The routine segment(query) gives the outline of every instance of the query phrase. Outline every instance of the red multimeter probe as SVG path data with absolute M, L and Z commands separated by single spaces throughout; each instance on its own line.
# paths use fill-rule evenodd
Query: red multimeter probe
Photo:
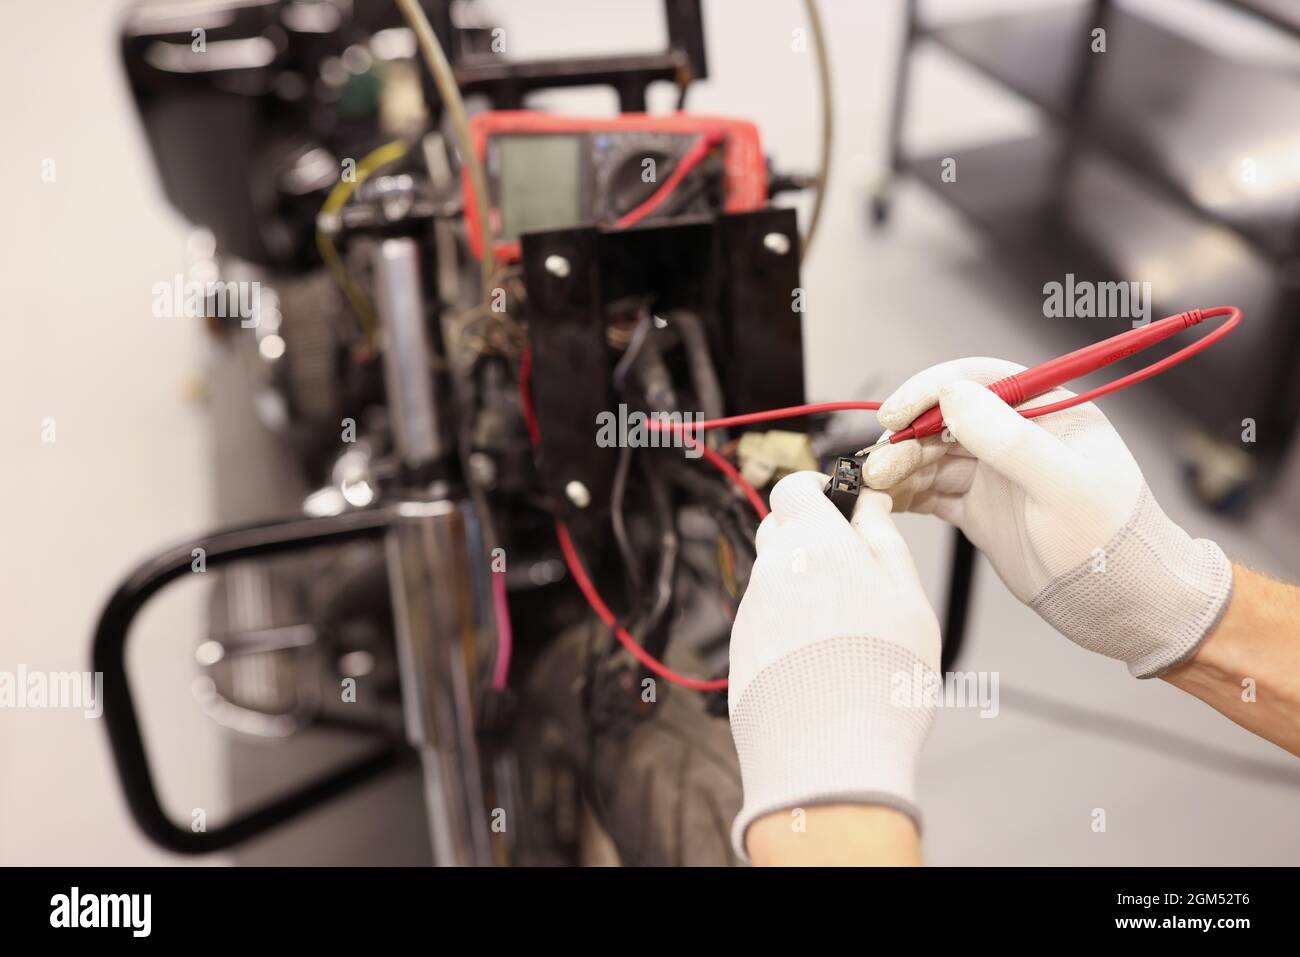
M 518 261 L 521 251 L 518 236 L 506 233 L 505 226 L 513 222 L 519 233 L 599 221 L 625 228 L 650 217 L 687 175 L 714 152 L 720 155 L 723 175 L 724 212 L 744 212 L 762 208 L 767 203 L 767 171 L 756 126 L 747 121 L 690 114 L 655 115 L 628 113 L 605 118 L 570 117 L 525 110 L 484 112 L 471 117 L 469 125 L 472 142 L 488 177 L 490 229 L 498 261 Z M 631 209 L 615 209 L 610 191 L 614 168 L 621 163 L 639 164 L 651 152 L 658 154 L 669 168 L 659 187 Z M 461 177 L 471 253 L 481 259 L 483 250 L 475 195 L 470 177 Z M 532 222 L 521 209 L 527 207 L 533 212 Z M 511 195 L 514 188 L 523 190 L 520 196 Z
M 1210 318 L 1225 316 L 1230 317 L 1219 328 L 1180 350 L 1137 371 L 1096 388 L 1058 402 L 1019 411 L 1023 417 L 1031 418 L 1070 408 L 1115 392 L 1165 371 L 1209 347 L 1232 331 L 1241 322 L 1241 311 L 1235 307 L 1225 306 L 1203 310 L 1193 309 L 1105 339 L 993 383 L 987 387 L 1012 407 L 1152 346 Z M 861 456 L 881 446 L 939 433 L 945 428 L 941 410 L 937 404 L 921 414 L 907 427 L 856 453 Z

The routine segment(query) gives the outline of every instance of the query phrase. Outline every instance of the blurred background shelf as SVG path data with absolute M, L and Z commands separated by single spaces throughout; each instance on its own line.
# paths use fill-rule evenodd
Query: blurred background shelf
M 1234 232 L 1144 188 L 1143 182 L 1099 151 L 1087 150 L 1065 157 L 1069 144 L 1059 136 L 1045 135 L 906 159 L 905 169 L 999 244 L 1005 263 L 1040 291 L 1047 282 L 1063 282 L 1068 272 L 1076 283 L 1113 281 L 1126 277 L 1144 277 L 1152 283 L 1152 319 L 1179 311 L 1191 304 L 1218 305 L 1220 301 L 1240 306 L 1252 318 L 1274 315 L 1285 305 L 1286 292 L 1268 258 Z M 1216 389 L 1206 387 L 1243 368 L 1260 368 L 1261 376 L 1233 387 L 1260 395 L 1259 429 L 1276 434 L 1291 426 L 1286 414 L 1275 415 L 1263 398 L 1285 388 L 1293 367 L 1274 363 L 1268 323 L 1248 322 L 1202 361 L 1181 366 L 1160 377 L 1182 408 L 1212 427 L 1223 408 Z M 1091 340 L 1129 329 L 1130 318 L 1055 319 L 1067 335 L 1085 334 Z M 956 159 L 957 182 L 943 182 L 941 170 L 945 158 Z M 1238 417 L 1221 423 L 1226 435 L 1242 428 Z M 1069 183 L 1061 185 L 1062 169 L 1068 169 Z M 1268 379 L 1264 369 L 1271 365 L 1276 378 Z
M 1236 5 L 1266 20 L 1276 26 L 1300 36 L 1300 6 L 1292 0 L 1237 0 Z
M 1300 70 L 1249 59 L 1236 60 L 1141 14 L 1139 6 L 1092 0 L 946 23 L 923 22 L 914 0 L 907 0 L 904 48 L 898 69 L 891 135 L 892 174 L 915 176 L 1001 246 L 1008 269 L 1028 279 L 1039 292 L 1050 280 L 1151 282 L 1154 318 L 1194 306 L 1240 304 L 1248 319 L 1240 331 L 1207 358 L 1156 380 L 1209 438 L 1241 448 L 1242 416 L 1224 417 L 1214 392 L 1227 385 L 1259 414 L 1255 461 L 1268 467 L 1288 446 L 1300 408 L 1300 377 L 1294 375 L 1300 346 Z M 1044 121 L 1036 135 L 910 156 L 902 145 L 912 52 L 926 40 L 1030 104 Z M 1206 4 L 1237 8 L 1300 42 L 1300 2 L 1203 0 Z M 1069 336 L 1099 339 L 1129 326 L 1128 317 L 1060 322 Z M 889 217 L 888 183 L 872 199 L 873 218 L 882 226 Z M 1096 29 L 1104 30 L 1104 52 L 1093 52 Z
M 1154 185 L 1173 192 L 1182 202 L 1216 217 L 1282 260 L 1295 255 L 1300 239 L 1300 130 L 1287 130 L 1284 118 L 1300 116 L 1300 77 L 1226 58 L 1121 8 L 1091 2 L 921 29 L 924 34 L 998 83 L 1028 99 L 1087 142 L 1099 146 L 1150 177 Z M 1091 31 L 1099 26 L 1106 30 L 1106 52 L 1091 53 Z M 1300 3 L 1295 3 L 1295 19 L 1300 22 Z

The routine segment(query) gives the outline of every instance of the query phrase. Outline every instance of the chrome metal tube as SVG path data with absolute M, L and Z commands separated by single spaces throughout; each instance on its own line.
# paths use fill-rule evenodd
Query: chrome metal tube
M 377 311 L 383 339 L 383 361 L 388 402 L 396 445 L 403 462 L 412 467 L 424 466 L 440 458 L 444 451 L 430 364 L 431 353 L 426 326 L 426 306 L 423 291 L 418 244 L 413 238 L 387 239 L 378 244 L 373 259 Z
M 386 543 L 407 736 L 411 744 L 419 750 L 424 773 L 424 788 L 435 864 L 442 865 L 487 865 L 492 863 L 491 838 L 474 726 L 475 704 L 472 681 L 480 632 L 490 614 L 482 590 L 472 578 L 480 564 L 464 506 L 448 500 L 400 503 L 390 508 L 391 523 Z

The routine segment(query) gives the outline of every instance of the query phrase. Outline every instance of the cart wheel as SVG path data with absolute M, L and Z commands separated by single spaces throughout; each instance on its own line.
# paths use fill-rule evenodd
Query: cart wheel
M 868 191 L 868 214 L 871 226 L 876 229 L 884 227 L 889 220 L 893 196 L 894 174 L 885 171 Z
M 869 214 L 873 228 L 882 228 L 887 225 L 891 206 L 889 199 L 882 195 L 874 195 L 869 202 Z

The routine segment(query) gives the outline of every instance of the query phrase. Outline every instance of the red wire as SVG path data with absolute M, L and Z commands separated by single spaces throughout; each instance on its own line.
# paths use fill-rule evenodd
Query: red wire
M 743 425 L 833 411 L 873 411 L 880 408 L 881 402 L 861 400 L 817 403 L 780 408 L 702 421 L 694 423 L 660 420 L 650 416 L 647 422 L 648 427 L 657 430 L 681 430 L 687 428 L 700 431 Z
M 530 348 L 524 348 L 521 358 L 519 372 L 520 398 L 522 410 L 531 444 L 536 449 L 540 444 L 540 433 L 531 394 L 530 384 L 533 358 Z
M 1145 380 L 1189 359 L 1216 343 L 1238 326 L 1242 319 L 1242 311 L 1236 307 L 1222 306 L 1201 311 L 1206 319 L 1227 315 L 1229 319 L 1216 329 L 1183 348 L 1139 370 L 1096 388 L 1056 403 L 1020 411 L 1025 418 L 1032 418 L 1073 407 L 1118 391 Z
M 613 630 L 619 642 L 650 671 L 680 686 L 699 691 L 723 690 L 727 687 L 727 679 L 701 680 L 679 674 L 648 653 L 621 625 L 600 596 L 585 569 L 564 523 L 556 520 L 556 534 L 568 569 L 588 603 L 600 619 Z M 1027 419 L 1074 407 L 1140 382 L 1187 360 L 1222 339 L 1240 323 L 1243 314 L 1235 307 L 1216 307 L 1203 312 L 1206 318 L 1228 315 L 1228 321 L 1212 332 L 1165 358 L 1112 382 L 1053 404 L 1019 411 Z M 654 430 L 703 432 L 712 429 L 751 424 L 824 412 L 879 409 L 881 403 L 868 401 L 842 401 L 801 405 L 690 423 L 658 420 L 649 415 L 647 424 Z M 686 442 L 698 445 L 704 458 L 742 491 L 761 519 L 770 512 L 762 497 L 724 457 L 691 436 L 683 436 Z M 521 359 L 519 375 L 521 407 L 534 448 L 540 443 L 540 434 L 530 390 L 532 363 L 531 352 L 526 349 Z
M 701 680 L 677 673 L 650 654 L 617 621 L 615 616 L 602 599 L 588 575 L 565 524 L 557 519 L 555 523 L 557 539 L 568 570 L 591 608 L 602 621 L 612 629 L 619 642 L 650 671 L 666 680 L 692 690 L 703 691 L 721 690 L 727 688 L 727 679 Z M 531 350 L 525 349 L 520 363 L 519 380 L 521 408 L 534 449 L 540 444 L 540 433 L 531 396 L 531 379 L 532 363 Z M 751 502 L 764 516 L 767 512 L 766 505 L 758 494 L 727 461 L 705 446 L 703 456 L 748 490 Z
M 692 690 L 711 691 L 726 689 L 728 683 L 727 679 L 701 680 L 682 675 L 672 670 L 644 649 L 617 621 L 614 615 L 602 599 L 588 576 L 564 523 L 558 520 L 555 524 L 557 537 L 567 566 L 576 583 L 594 612 L 613 632 L 622 645 L 650 671 L 671 682 Z
M 688 151 L 683 154 L 670 175 L 652 195 L 632 210 L 617 220 L 615 224 L 618 228 L 626 228 L 636 224 L 654 212 L 675 190 L 689 172 L 701 163 L 712 149 L 724 141 L 725 133 L 720 130 L 710 130 L 701 134 Z
M 769 513 L 769 508 L 758 491 L 721 455 L 701 443 L 700 449 L 705 459 L 730 480 L 743 492 L 754 509 L 760 520 L 766 517 Z

